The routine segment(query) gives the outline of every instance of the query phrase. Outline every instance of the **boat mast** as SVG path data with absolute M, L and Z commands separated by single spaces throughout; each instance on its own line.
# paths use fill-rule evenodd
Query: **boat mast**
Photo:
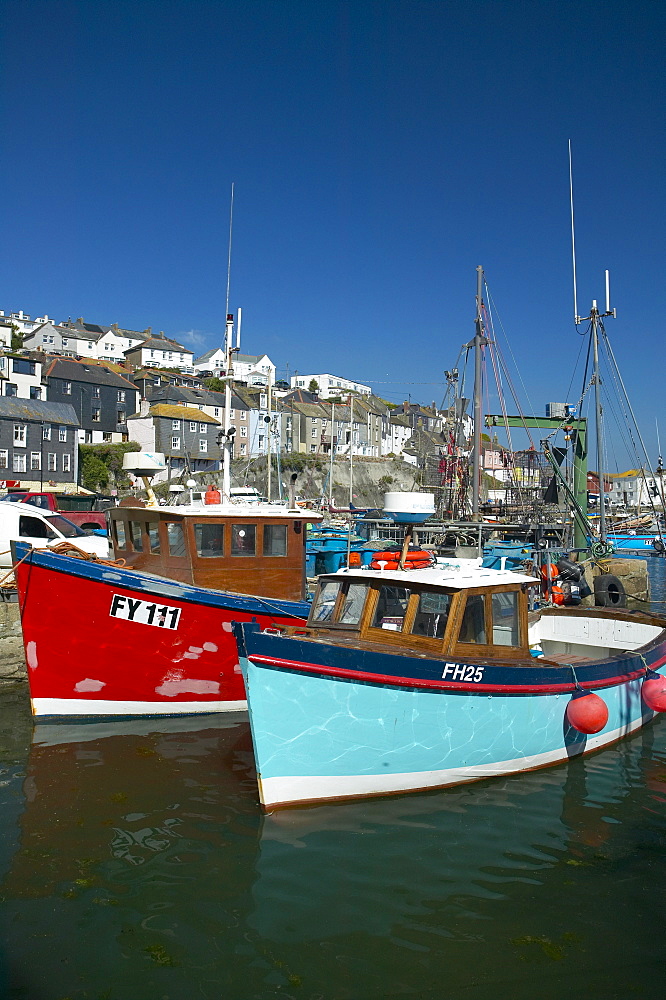
M 351 512 L 353 497 L 353 396 L 350 396 L 350 436 L 349 459 L 349 475 L 350 479 L 349 488 L 349 501 L 348 503 L 349 509 Z
M 231 454 L 235 429 L 230 422 L 232 366 L 234 317 L 229 312 L 230 274 L 231 260 L 234 190 L 233 182 L 231 188 L 229 230 L 227 279 L 226 288 L 226 306 L 225 313 L 226 317 L 224 346 L 225 364 L 225 394 L 223 430 L 224 438 L 222 445 L 223 474 L 222 481 L 222 502 L 230 502 L 230 470 Z M 240 331 L 240 310 L 239 313 L 238 342 L 239 347 Z
M 593 352 L 593 375 L 595 390 L 596 436 L 597 470 L 599 485 L 599 540 L 602 544 L 606 543 L 606 532 L 604 475 L 603 464 L 603 410 L 601 402 L 601 380 L 599 367 L 598 346 L 599 328 L 603 328 L 602 320 L 607 317 L 616 317 L 616 310 L 610 308 L 610 296 L 609 271 L 605 270 L 606 298 L 606 309 L 604 313 L 600 313 L 597 307 L 597 300 L 593 300 L 589 317 L 575 317 L 576 324 L 590 321 Z
M 473 467 L 472 518 L 478 521 L 479 513 L 480 470 L 482 411 L 482 357 L 481 348 L 488 343 L 484 335 L 484 331 L 482 314 L 483 308 L 483 286 L 484 274 L 482 266 L 477 266 L 476 321 L 476 332 L 473 341 L 466 346 L 474 348 L 475 371 L 474 384 L 474 399 L 473 410 L 474 416 L 473 439 Z

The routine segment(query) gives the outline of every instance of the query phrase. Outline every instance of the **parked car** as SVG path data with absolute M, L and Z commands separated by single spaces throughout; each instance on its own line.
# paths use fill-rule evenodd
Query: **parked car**
M 25 503 L 0 503 L 0 567 L 8 567 L 12 566 L 10 547 L 10 541 L 24 541 L 36 548 L 50 547 L 64 541 L 70 542 L 86 552 L 105 558 L 109 555 L 108 538 L 95 535 L 90 535 L 59 513 L 47 512 Z
M 61 512 L 65 514 L 68 519 L 82 528 L 90 530 L 102 529 L 107 530 L 107 520 L 105 511 L 110 504 L 105 504 L 94 494 L 78 494 L 50 491 L 40 492 L 20 491 L 11 491 L 1 499 L 5 501 L 26 503 L 46 511 Z

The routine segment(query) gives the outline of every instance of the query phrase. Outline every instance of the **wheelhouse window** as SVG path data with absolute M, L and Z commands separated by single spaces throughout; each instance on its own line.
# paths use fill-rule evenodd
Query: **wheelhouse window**
M 426 636 L 432 638 L 444 638 L 451 602 L 451 595 L 441 591 L 423 591 L 418 594 L 416 611 L 411 629 L 412 635 Z
M 458 638 L 459 643 L 487 644 L 485 620 L 484 596 L 468 594 L 466 600 L 465 608 Z
M 359 625 L 367 594 L 367 584 L 363 583 L 350 583 L 346 591 L 342 605 L 339 612 L 338 620 L 339 624 L 344 625 L 356 626 Z
M 411 592 L 407 588 L 386 584 L 379 587 L 379 593 L 372 620 L 371 627 L 394 631 L 402 631 L 403 624 Z
M 231 556 L 248 557 L 256 556 L 256 525 L 244 523 L 242 524 L 234 524 L 231 528 Z
M 167 522 L 166 526 L 167 530 L 167 543 L 169 555 L 173 557 L 184 557 L 186 553 L 183 527 L 180 522 Z
M 343 580 L 323 580 L 316 595 L 309 619 L 309 623 L 313 625 L 337 625 L 351 628 L 359 625 L 368 592 L 368 586 L 365 581 Z
M 219 523 L 202 522 L 194 524 L 194 532 L 197 555 L 202 558 L 218 558 L 224 556 L 224 525 Z
M 135 551 L 139 552 L 143 551 L 143 526 L 141 522 L 137 521 L 129 521 L 129 533 L 132 547 Z
M 120 549 L 127 549 L 127 544 L 125 526 L 125 522 L 121 520 L 115 520 L 113 523 L 117 547 Z
M 338 596 L 342 587 L 342 581 L 336 580 L 324 580 L 320 585 L 315 598 L 309 617 L 309 622 L 313 624 L 330 624 L 333 620 Z
M 500 592 L 492 594 L 492 616 L 493 644 L 505 646 L 516 646 L 520 645 L 519 633 L 518 592 Z
M 263 555 L 271 557 L 281 557 L 287 555 L 287 526 L 280 524 L 264 524 L 263 531 Z
M 160 554 L 159 523 L 157 522 L 148 522 L 147 527 L 147 531 L 149 542 L 150 552 L 156 554 Z

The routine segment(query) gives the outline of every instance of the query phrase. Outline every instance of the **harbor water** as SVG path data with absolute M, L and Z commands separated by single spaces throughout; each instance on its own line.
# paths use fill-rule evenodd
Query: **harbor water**
M 374 1000 L 385 997 L 436 1000 L 528 1000 L 661 998 L 666 949 L 661 924 L 666 892 L 666 718 L 609 749 L 550 769 L 426 794 L 262 814 L 258 803 L 248 723 L 244 715 L 204 719 L 32 725 L 24 683 L 0 688 L 0 1000 L 269 1000 Z M 654 610 L 666 610 L 666 559 L 650 559 Z

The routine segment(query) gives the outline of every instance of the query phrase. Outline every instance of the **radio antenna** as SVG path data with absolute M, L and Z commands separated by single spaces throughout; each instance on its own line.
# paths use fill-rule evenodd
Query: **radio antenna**
M 231 190 L 230 206 L 229 229 L 228 254 L 227 281 L 226 290 L 226 301 L 225 316 L 229 314 L 230 275 L 231 261 L 232 237 L 233 215 L 234 193 L 234 184 L 232 181 Z
M 568 140 L 569 166 L 570 194 L 571 232 L 572 256 L 573 282 L 574 316 L 574 320 L 577 325 L 581 321 L 578 314 L 577 301 L 576 255 L 575 250 L 574 204 L 573 198 L 572 161 L 572 155 L 571 140 Z

